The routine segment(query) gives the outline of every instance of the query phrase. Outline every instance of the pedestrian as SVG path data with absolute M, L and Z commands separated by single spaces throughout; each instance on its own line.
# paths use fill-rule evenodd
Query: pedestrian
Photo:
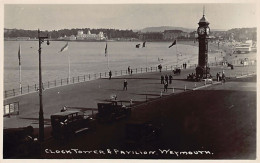
M 184 65 L 184 66 L 186 70 L 187 65 L 186 61 Z
M 222 73 L 222 80 L 224 84 L 225 82 L 225 75 L 226 74 Z
M 127 90 L 127 86 L 128 84 L 126 78 L 123 83 L 123 87 L 124 85 L 123 90 Z
M 111 69 L 109 72 L 109 79 L 111 79 L 112 75 Z
M 161 84 L 164 84 L 164 77 L 165 76 L 161 75 Z
M 216 74 L 217 80 L 218 82 L 219 80 L 219 73 Z
M 168 87 L 168 83 L 166 81 L 164 84 L 164 92 L 167 92 Z
M 131 68 L 131 76 L 133 72 L 133 71 Z
M 169 84 L 173 83 L 172 82 L 172 78 L 173 78 L 171 74 L 169 76 Z
M 130 66 L 128 66 L 128 74 L 130 74 Z
M 168 75 L 166 73 L 165 78 L 165 82 L 169 83 L 168 82 Z
M 162 65 L 160 64 L 159 66 L 158 64 L 158 68 L 161 73 L 162 67 Z

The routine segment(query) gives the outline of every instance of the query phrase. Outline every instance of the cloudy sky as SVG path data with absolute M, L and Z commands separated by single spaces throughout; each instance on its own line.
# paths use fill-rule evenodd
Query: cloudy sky
M 190 28 L 197 28 L 199 19 L 203 16 L 203 5 L 205 5 L 205 15 L 209 22 L 211 29 L 226 29 L 246 27 L 257 27 L 256 5 L 252 3 L 241 3 L 237 4 L 233 3 L 225 3 L 205 4 L 201 3 L 193 4 L 188 3 L 182 4 L 149 4 L 144 4 L 50 4 L 4 4 L 4 27 L 7 28 L 28 29 L 33 30 L 37 29 L 46 30 L 52 30 L 78 28 L 104 28 L 127 29 L 141 29 L 147 27 L 170 26 Z

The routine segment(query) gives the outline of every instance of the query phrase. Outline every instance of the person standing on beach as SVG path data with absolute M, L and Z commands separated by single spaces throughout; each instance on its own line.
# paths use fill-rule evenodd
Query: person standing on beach
M 128 84 L 126 78 L 123 83 L 123 90 L 127 90 L 127 86 Z
M 112 75 L 111 69 L 109 72 L 109 79 L 111 79 Z

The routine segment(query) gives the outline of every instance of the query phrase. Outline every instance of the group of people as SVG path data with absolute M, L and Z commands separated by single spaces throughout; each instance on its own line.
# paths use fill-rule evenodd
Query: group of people
M 187 77 L 188 80 L 195 80 L 196 78 L 196 76 L 193 72 L 191 75 L 190 73 Z
M 187 62 L 183 63 L 183 68 L 186 69 L 187 67 L 187 63 L 185 63 Z
M 132 68 L 131 70 L 129 65 L 128 67 L 128 71 L 127 69 L 128 73 L 128 74 L 132 75 L 133 71 Z M 112 77 L 112 71 L 110 69 L 109 74 L 109 79 L 113 78 Z
M 224 70 L 221 74 L 221 72 L 219 72 L 216 74 L 217 80 L 218 81 L 222 81 L 224 84 L 226 80 Z
M 168 83 L 171 84 L 172 84 L 172 80 L 173 78 L 171 74 L 169 76 L 166 74 L 165 76 L 161 75 L 161 84 L 164 84 L 164 92 L 167 92 L 168 87 Z
M 133 72 L 132 68 L 131 70 L 129 65 L 128 67 L 128 74 L 131 74 L 131 76 Z

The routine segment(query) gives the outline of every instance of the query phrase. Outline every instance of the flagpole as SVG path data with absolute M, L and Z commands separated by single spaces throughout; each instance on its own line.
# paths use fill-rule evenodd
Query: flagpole
M 107 67 L 109 71 L 109 55 L 107 53 Z
M 68 51 L 68 72 L 69 84 L 70 82 L 70 56 Z
M 105 55 L 107 59 L 107 69 L 110 70 L 109 67 L 109 56 L 107 50 L 107 43 L 106 41 L 105 54 Z
M 21 79 L 21 47 L 19 43 L 19 83 L 20 93 L 22 93 Z
M 19 80 L 20 92 L 22 92 L 21 78 L 21 63 L 19 66 Z
M 177 61 L 177 69 L 178 67 L 178 56 L 177 43 L 177 38 L 176 40 L 176 49 Z

